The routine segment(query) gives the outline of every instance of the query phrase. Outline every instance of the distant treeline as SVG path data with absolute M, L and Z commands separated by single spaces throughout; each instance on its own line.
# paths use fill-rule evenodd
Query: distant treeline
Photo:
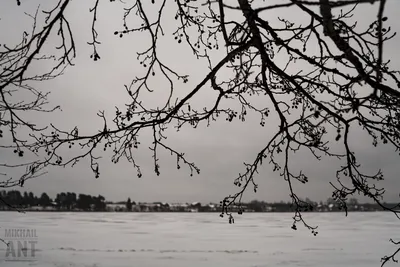
M 19 209 L 36 211 L 121 211 L 144 212 L 217 212 L 221 211 L 221 205 L 212 203 L 203 205 L 199 202 L 189 203 L 167 203 L 163 202 L 141 203 L 137 203 L 129 198 L 125 201 L 116 202 L 116 203 L 106 201 L 105 197 L 100 195 L 96 196 L 66 192 L 59 193 L 54 200 L 47 195 L 47 193 L 42 193 L 40 197 L 36 196 L 31 192 L 22 192 L 15 190 L 6 191 L 4 190 L 0 192 L 0 210 L 10 210 Z M 240 206 L 232 206 L 232 211 L 257 212 L 286 212 L 293 211 L 293 205 L 289 202 L 280 202 L 270 203 L 263 201 L 254 200 L 248 203 L 241 203 Z M 342 206 L 333 199 L 329 198 L 324 202 L 315 202 L 307 198 L 305 202 L 309 203 L 312 208 L 307 211 L 314 212 L 325 212 L 342 211 Z M 353 198 L 347 202 L 348 211 L 379 211 L 383 209 L 379 206 L 372 203 L 368 203 L 360 204 L 357 199 Z M 386 204 L 389 206 L 396 206 L 393 204 Z
M 2 190 L 4 191 L 0 191 L 0 209 L 8 209 L 13 207 L 17 208 L 44 207 L 53 207 L 60 210 L 74 210 L 74 209 L 86 211 L 106 211 L 106 206 L 105 199 L 102 195 L 94 196 L 83 194 L 75 195 L 77 194 L 69 192 L 65 193 L 59 193 L 54 200 L 49 197 L 47 193 L 42 193 L 40 197 L 35 196 L 32 192 L 26 192 L 22 193 L 16 190 L 6 191 Z

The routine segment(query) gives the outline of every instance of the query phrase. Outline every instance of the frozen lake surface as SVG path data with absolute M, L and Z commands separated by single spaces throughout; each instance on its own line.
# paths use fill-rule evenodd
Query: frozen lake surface
M 307 230 L 299 225 L 297 231 L 290 229 L 292 213 L 249 213 L 236 216 L 235 224 L 229 225 L 226 218 L 221 219 L 218 213 L 42 213 L 33 212 L 24 214 L 9 212 L 0 212 L 0 237 L 4 238 L 6 229 L 17 228 L 36 229 L 37 241 L 34 261 L 5 261 L 6 247 L 0 243 L 0 267 L 23 267 L 29 266 L 48 267 L 145 267 L 149 266 L 172 267 L 197 267 L 201 266 L 216 267 L 319 266 L 348 266 L 357 267 L 380 266 L 380 258 L 394 251 L 396 247 L 389 242 L 389 238 L 400 238 L 400 222 L 391 213 L 350 213 L 348 217 L 341 213 L 318 213 L 304 214 L 309 223 L 319 225 L 319 234 L 315 237 Z M 400 266 L 389 262 L 386 266 Z

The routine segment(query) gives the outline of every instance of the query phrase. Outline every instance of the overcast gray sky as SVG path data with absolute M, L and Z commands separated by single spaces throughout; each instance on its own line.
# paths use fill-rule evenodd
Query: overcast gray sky
M 138 179 L 134 170 L 127 162 L 121 162 L 115 165 L 110 162 L 109 155 L 105 154 L 101 167 L 101 177 L 97 180 L 84 160 L 73 168 L 49 168 L 46 175 L 26 183 L 24 190 L 38 194 L 44 191 L 54 197 L 56 193 L 70 191 L 95 195 L 100 194 L 111 200 L 124 200 L 128 197 L 136 201 L 188 201 L 215 202 L 234 192 L 233 179 L 244 170 L 243 162 L 252 161 L 271 135 L 271 130 L 278 122 L 272 115 L 265 128 L 259 127 L 259 117 L 253 115 L 245 123 L 220 121 L 207 128 L 203 127 L 196 129 L 187 128 L 179 132 L 169 131 L 168 143 L 179 151 L 183 151 L 191 161 L 195 161 L 202 174 L 191 177 L 186 169 L 176 170 L 175 157 L 169 157 L 168 153 L 162 152 L 160 158 L 161 175 L 157 177 L 154 172 L 150 153 L 145 145 L 137 156 L 137 160 L 143 170 L 143 177 Z M 115 114 L 115 106 L 123 107 L 127 95 L 122 85 L 130 83 L 132 77 L 139 75 L 143 71 L 136 59 L 136 53 L 148 45 L 148 40 L 144 34 L 133 34 L 121 38 L 114 36 L 113 32 L 122 29 L 123 4 L 100 0 L 98 27 L 99 39 L 102 43 L 99 47 L 100 61 L 96 62 L 90 59 L 91 49 L 86 43 L 90 38 L 91 17 L 88 11 L 95 1 L 73 1 L 69 7 L 66 15 L 71 24 L 77 46 L 77 57 L 74 61 L 75 66 L 68 69 L 62 77 L 37 85 L 44 91 L 51 91 L 50 101 L 52 105 L 60 105 L 63 110 L 45 116 L 33 114 L 31 119 L 45 124 L 51 121 L 64 128 L 70 129 L 77 124 L 82 132 L 93 133 L 101 128 L 102 122 L 95 114 L 100 110 L 105 110 L 110 119 Z M 387 187 L 386 201 L 397 201 L 400 190 L 399 167 L 399 157 L 388 147 L 371 148 L 371 139 L 365 136 L 356 134 L 352 140 L 352 145 L 366 170 L 371 171 L 383 168 L 386 180 L 380 184 Z M 171 24 L 166 18 L 165 31 L 170 35 L 159 48 L 159 56 L 179 72 L 190 74 L 189 84 L 183 84 L 177 89 L 183 94 L 203 79 L 207 71 L 206 62 L 195 61 L 188 48 L 175 42 L 170 34 L 174 27 L 173 8 L 169 8 L 166 14 L 170 14 Z M 335 171 L 339 165 L 338 161 L 328 158 L 318 161 L 309 156 L 297 155 L 293 164 L 293 168 L 306 171 L 311 179 L 309 184 L 296 186 L 300 197 L 308 197 L 316 201 L 325 200 L 331 196 L 332 189 L 328 182 L 335 180 Z M 54 1 L 33 0 L 23 1 L 19 8 L 13 0 L 3 0 L 0 4 L 0 43 L 13 44 L 19 40 L 23 30 L 30 30 L 30 22 L 22 11 L 33 12 L 39 3 L 43 9 L 52 5 Z M 250 189 L 246 195 L 246 200 L 256 199 L 270 201 L 289 200 L 289 193 L 286 182 L 268 165 L 264 165 L 256 179 L 260 189 L 255 195 Z M 400 7 L 400 0 L 388 0 L 386 11 L 390 24 L 394 31 L 400 30 L 400 22 L 397 18 Z M 377 6 L 368 5 L 355 12 L 359 25 L 366 27 L 375 19 Z M 393 67 L 400 70 L 400 62 L 397 49 L 400 37 L 395 37 L 385 48 L 385 58 L 391 58 Z M 203 91 L 195 100 L 194 105 L 208 105 L 215 97 L 215 92 L 206 86 Z M 154 86 L 160 89 L 154 94 L 145 98 L 150 102 L 157 103 L 165 94 L 165 81 L 155 79 Z M 299 18 L 299 12 L 295 9 L 289 9 L 280 14 L 292 18 Z M 0 151 L 0 162 L 10 161 L 14 155 Z M 167 4 L 174 7 L 174 0 Z M 216 59 L 222 55 L 215 53 Z M 152 7 L 146 6 L 150 13 Z M 38 69 L 47 67 L 38 65 Z

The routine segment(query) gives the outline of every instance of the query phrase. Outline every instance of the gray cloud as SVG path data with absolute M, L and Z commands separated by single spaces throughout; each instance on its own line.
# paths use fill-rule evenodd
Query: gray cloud
M 48 174 L 26 184 L 25 190 L 31 190 L 37 193 L 45 191 L 53 195 L 61 191 L 71 191 L 94 194 L 101 194 L 112 200 L 120 200 L 129 197 L 137 201 L 218 201 L 228 194 L 235 192 L 232 182 L 239 172 L 244 170 L 243 162 L 250 162 L 267 142 L 277 124 L 277 120 L 272 116 L 264 128 L 259 126 L 259 118 L 253 115 L 245 123 L 221 121 L 213 124 L 208 128 L 202 127 L 195 130 L 187 128 L 177 133 L 170 132 L 167 142 L 177 150 L 185 152 L 189 159 L 196 162 L 201 169 L 201 174 L 190 177 L 187 169 L 176 170 L 175 158 L 171 158 L 166 152 L 161 152 L 161 176 L 157 177 L 153 171 L 151 155 L 147 149 L 152 137 L 142 136 L 144 145 L 139 151 L 136 157 L 142 168 L 145 177 L 138 179 L 134 170 L 128 163 L 122 162 L 114 166 L 105 155 L 101 170 L 101 178 L 95 179 L 85 160 L 73 168 L 50 168 Z M 58 79 L 38 84 L 42 90 L 52 92 L 50 98 L 52 105 L 60 105 L 63 111 L 44 115 L 31 114 L 31 119 L 46 124 L 51 121 L 63 128 L 70 128 L 76 125 L 85 133 L 93 133 L 102 127 L 102 121 L 95 114 L 100 110 L 105 110 L 108 117 L 112 118 L 115 112 L 115 106 L 121 107 L 128 101 L 123 85 L 128 84 L 133 77 L 143 72 L 136 59 L 136 52 L 149 44 L 144 34 L 126 36 L 121 39 L 113 35 L 114 30 L 121 28 L 121 9 L 109 3 L 99 11 L 99 38 L 102 43 L 99 47 L 101 61 L 93 62 L 89 57 L 91 50 L 86 43 L 90 37 L 90 19 L 88 9 L 92 3 L 73 1 L 67 14 L 74 32 L 78 56 L 75 61 L 76 66 L 68 69 L 63 76 Z M 387 201 L 397 200 L 400 186 L 400 181 L 397 177 L 398 169 L 398 157 L 387 147 L 372 149 L 371 140 L 365 136 L 355 136 L 352 144 L 368 172 L 384 168 L 387 180 L 381 184 L 388 188 Z M 301 196 L 322 201 L 331 195 L 331 188 L 328 182 L 335 180 L 334 173 L 340 163 L 332 159 L 326 158 L 319 162 L 306 153 L 300 153 L 293 158 L 292 168 L 310 173 L 310 182 L 307 186 L 300 185 L 296 187 Z M 171 41 L 164 40 L 164 46 L 159 47 L 162 59 L 181 72 L 186 72 L 191 75 L 189 83 L 178 87 L 178 94 L 183 94 L 202 79 L 207 70 L 207 64 L 195 60 L 188 49 Z M 23 18 L 21 8 L 26 8 L 32 12 L 39 2 L 45 7 L 51 5 L 52 1 L 26 1 L 21 7 L 17 7 L 13 1 L 3 1 L 0 6 L 0 41 L 10 43 L 16 42 L 24 28 L 29 28 L 29 19 L 19 20 L 15 25 L 16 18 Z M 264 199 L 270 201 L 289 199 L 286 182 L 266 164 L 256 178 L 259 185 L 259 192 L 255 194 L 249 191 L 246 195 L 247 199 Z M 155 80 L 154 85 L 157 92 L 144 97 L 146 105 L 155 105 L 164 101 L 162 97 L 167 95 L 168 89 L 164 80 Z M 388 1 L 387 12 L 390 24 L 395 31 L 400 29 L 400 23 L 396 19 L 396 10 L 400 10 L 400 1 Z M 367 6 L 360 9 L 357 17 L 359 24 L 368 26 L 377 9 Z M 394 68 L 400 69 L 400 62 L 397 57 L 398 38 L 385 47 L 387 57 L 391 57 Z M 205 87 L 203 92 L 195 99 L 193 105 L 212 104 L 215 94 L 212 89 Z M 10 159 L 10 154 L 0 151 L 0 163 Z M 283 14 L 294 19 L 297 15 L 296 10 L 290 9 Z M 167 29 L 171 30 L 172 26 L 166 25 Z M 264 99 L 256 99 L 261 104 Z M 47 66 L 38 66 L 38 70 Z

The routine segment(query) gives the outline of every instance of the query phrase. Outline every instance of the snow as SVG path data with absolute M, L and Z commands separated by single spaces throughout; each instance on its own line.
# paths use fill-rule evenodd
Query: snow
M 25 262 L 5 261 L 6 246 L 0 244 L 0 266 L 21 267 L 29 266 L 48 267 L 108 267 L 155 266 L 170 267 L 188 266 L 192 267 L 207 266 L 235 267 L 300 266 L 371 266 L 380 267 L 380 258 L 385 255 L 394 251 L 395 247 L 389 242 L 389 238 L 400 238 L 398 228 L 400 223 L 392 214 L 379 212 L 369 213 L 350 213 L 347 218 L 341 213 L 316 213 L 304 214 L 311 225 L 319 225 L 317 237 L 299 225 L 297 231 L 290 229 L 292 213 L 246 213 L 236 216 L 234 225 L 229 225 L 226 218 L 221 219 L 218 213 L 60 213 L 52 212 L 46 213 L 34 212 L 23 214 L 11 212 L 0 212 L 0 237 L 4 238 L 4 229 L 19 228 L 36 229 L 37 241 L 34 261 Z M 387 266 L 397 266 L 389 262 Z

